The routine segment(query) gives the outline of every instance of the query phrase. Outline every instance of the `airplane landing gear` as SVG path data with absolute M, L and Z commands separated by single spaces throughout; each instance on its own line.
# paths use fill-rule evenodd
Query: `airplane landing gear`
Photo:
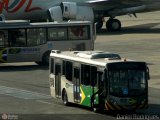
M 119 31 L 121 28 L 121 22 L 117 19 L 110 18 L 106 23 L 106 27 L 108 31 Z
M 100 21 L 97 21 L 96 25 L 96 29 L 98 30 L 102 30 L 101 29 L 103 25 L 103 21 L 102 20 L 98 20 Z

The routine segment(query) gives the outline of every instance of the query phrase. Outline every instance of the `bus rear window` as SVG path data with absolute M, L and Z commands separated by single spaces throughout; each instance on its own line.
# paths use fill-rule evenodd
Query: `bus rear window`
M 84 40 L 89 39 L 89 34 L 91 33 L 88 32 L 89 30 L 88 31 L 89 27 L 87 26 L 72 26 L 74 27 L 69 27 L 69 39 L 72 40 Z

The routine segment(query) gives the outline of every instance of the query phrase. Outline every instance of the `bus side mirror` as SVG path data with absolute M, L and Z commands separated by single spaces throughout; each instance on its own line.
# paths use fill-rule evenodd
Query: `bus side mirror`
M 149 69 L 147 66 L 147 80 L 150 80 Z

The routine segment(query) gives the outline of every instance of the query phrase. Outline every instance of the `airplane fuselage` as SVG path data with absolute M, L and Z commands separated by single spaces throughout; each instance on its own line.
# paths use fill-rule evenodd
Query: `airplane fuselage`
M 73 2 L 82 3 L 87 2 L 92 0 L 80 0 L 82 1 L 74 0 L 1 0 L 0 3 L 0 13 L 4 14 L 5 18 L 8 19 L 29 19 L 46 18 L 47 16 L 47 12 L 46 12 L 49 8 L 60 4 L 60 2 Z M 160 1 L 158 0 L 139 0 L 138 3 L 139 4 L 143 3 L 146 7 L 147 8 L 142 11 L 139 12 L 148 12 L 153 11 L 160 10 Z M 108 4 L 103 4 L 98 6 L 98 5 L 93 8 L 96 12 L 96 10 L 102 11 L 102 10 L 106 11 L 110 8 L 112 8 L 112 5 Z M 132 0 L 134 1 L 129 0 L 125 0 L 126 5 L 129 3 L 136 3 L 136 1 Z
M 55 21 L 72 20 L 87 20 L 97 22 L 97 28 L 101 28 L 103 24 L 102 18 L 105 17 L 110 17 L 110 18 L 106 23 L 106 29 L 116 31 L 121 29 L 121 22 L 114 17 L 118 16 L 132 14 L 136 17 L 135 13 L 147 12 L 156 11 L 160 10 L 160 0 L 80 0 L 82 1 L 74 0 L 0 0 L 0 17 L 4 16 L 6 20 L 24 19 L 29 20 L 37 21 L 41 20 L 45 20 L 49 18 L 49 20 Z M 68 2 L 69 3 L 64 3 L 64 2 Z

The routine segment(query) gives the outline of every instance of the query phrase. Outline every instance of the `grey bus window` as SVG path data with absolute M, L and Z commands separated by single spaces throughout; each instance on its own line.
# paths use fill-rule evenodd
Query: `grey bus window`
M 46 43 L 46 29 L 44 28 L 37 28 L 35 29 L 27 29 L 27 45 L 30 46 L 34 46 L 44 44 Z
M 0 47 L 8 46 L 8 32 L 4 30 L 0 30 Z
M 48 39 L 49 41 L 60 40 L 67 40 L 67 28 L 48 28 Z
M 22 47 L 26 46 L 26 38 L 25 29 L 15 29 L 17 30 L 13 29 L 15 30 L 9 30 L 9 38 L 10 46 L 15 47 Z
M 69 29 L 69 40 L 85 40 L 90 39 L 89 36 L 90 32 L 89 31 L 89 26 L 84 26 L 80 25 L 82 26 L 75 26 L 67 28 Z

